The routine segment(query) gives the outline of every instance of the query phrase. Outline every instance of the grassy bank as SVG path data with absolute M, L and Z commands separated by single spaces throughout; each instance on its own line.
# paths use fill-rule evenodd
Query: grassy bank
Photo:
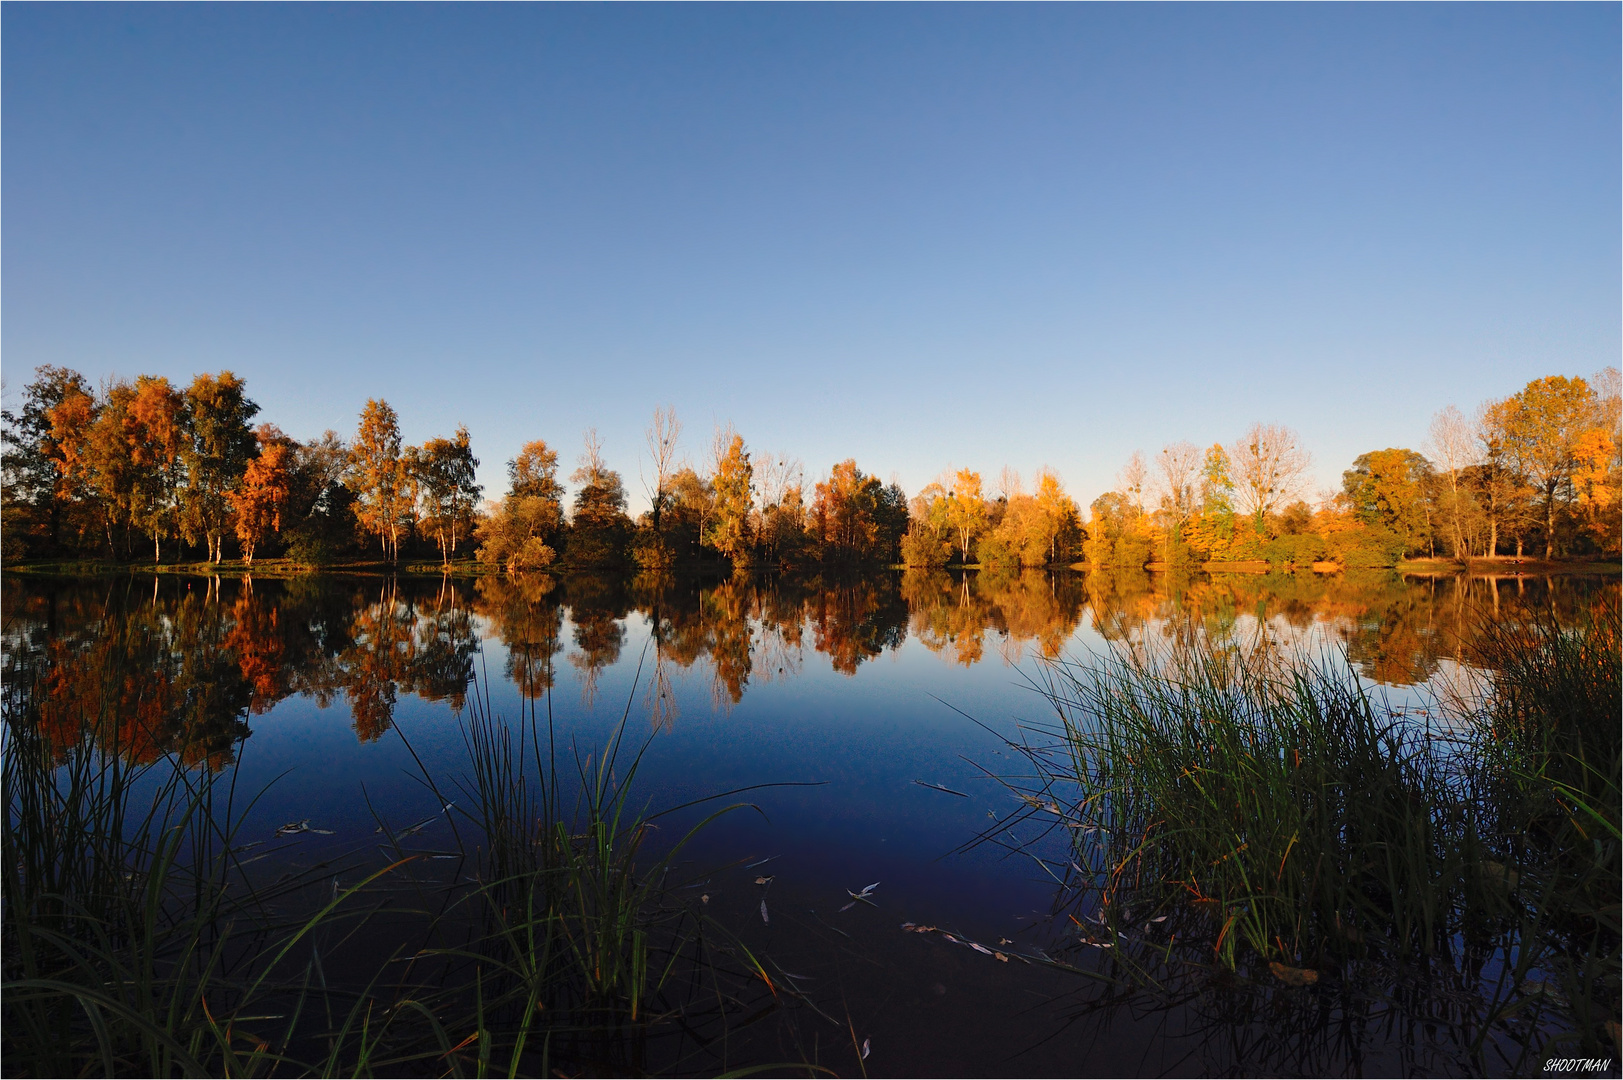
M 1423 718 L 1389 706 L 1357 680 L 1339 658 L 1215 648 L 1206 642 L 1126 645 L 1090 662 L 1053 664 L 1044 691 L 1056 709 L 1057 725 L 1023 748 L 1036 772 L 1019 790 L 1032 817 L 1061 831 L 1068 854 L 1059 864 L 1065 962 L 1158 992 L 1194 993 L 1214 979 L 1250 985 L 1265 994 L 1317 993 L 1350 1016 L 1373 1016 L 1371 1002 L 1445 1033 L 1457 1062 L 1469 1068 L 1525 1069 L 1545 1051 L 1615 1057 L 1619 1006 L 1619 618 L 1615 606 L 1601 603 L 1576 630 L 1537 620 L 1500 625 L 1474 648 L 1488 682 L 1479 694 L 1436 703 Z

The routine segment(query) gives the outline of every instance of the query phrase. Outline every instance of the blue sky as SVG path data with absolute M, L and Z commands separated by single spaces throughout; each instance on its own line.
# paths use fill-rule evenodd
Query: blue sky
M 1132 449 L 1232 440 L 1251 420 L 1289 424 L 1303 434 L 1323 488 L 1366 449 L 1420 445 L 1433 411 L 1504 395 L 1545 373 L 1586 374 L 1616 361 L 1621 347 L 1619 5 L 596 6 L 6 5 L 3 21 L 3 364 L 9 404 L 38 363 L 68 364 L 94 377 L 235 369 L 269 418 L 297 436 L 351 431 L 368 396 L 389 399 L 413 442 L 468 424 L 492 496 L 520 443 L 541 436 L 572 460 L 591 425 L 634 492 L 648 415 L 674 403 L 697 462 L 716 422 L 733 422 L 753 448 L 800 456 L 812 480 L 845 457 L 914 491 L 950 462 L 983 470 L 1053 464 L 1084 503 L 1106 488 Z

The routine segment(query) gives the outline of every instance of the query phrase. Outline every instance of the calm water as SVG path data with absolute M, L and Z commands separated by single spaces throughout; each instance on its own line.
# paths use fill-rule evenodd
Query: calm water
M 998 737 L 1050 714 L 1030 684 L 1045 657 L 1082 654 L 1135 634 L 1195 634 L 1330 644 L 1393 699 L 1423 706 L 1429 686 L 1461 677 L 1460 652 L 1481 622 L 1531 606 L 1573 613 L 1617 579 L 1403 579 L 1389 573 L 1358 577 L 906 573 L 851 579 L 482 579 L 477 582 L 336 577 L 281 580 L 137 576 L 76 580 L 7 577 L 3 596 L 6 693 L 39 693 L 46 724 L 101 710 L 136 719 L 144 755 L 185 745 L 200 767 L 237 767 L 239 791 L 269 790 L 246 819 L 245 834 L 270 837 L 283 822 L 310 819 L 305 857 L 370 838 L 380 815 L 398 827 L 435 817 L 441 803 L 423 776 L 451 792 L 464 756 L 456 714 L 474 692 L 505 718 L 550 715 L 561 747 L 596 753 L 623 716 L 646 749 L 636 789 L 656 809 L 755 784 L 798 782 L 745 795 L 760 810 L 733 814 L 705 833 L 690 858 L 702 866 L 774 859 L 768 870 L 722 869 L 706 888 L 714 911 L 738 924 L 837 1018 L 847 1015 L 872 1048 L 871 1074 L 1207 1074 L 1215 1072 L 1449 1071 L 1449 1051 L 1371 1034 L 1278 1041 L 1326 1018 L 1214 1013 L 1197 1001 L 1169 1011 L 1126 1001 L 1107 1007 L 1077 978 L 896 931 L 908 919 L 1029 952 L 1050 944 L 1055 881 L 1030 860 L 1005 858 L 996 846 L 958 850 L 1019 807 L 991 775 L 1019 767 Z M 780 1033 L 751 1051 L 766 1061 L 810 1052 Z M 841 911 L 849 890 L 877 881 L 876 906 Z M 754 875 L 769 872 L 773 922 L 761 924 Z M 110 665 L 124 674 L 112 688 L 101 675 Z M 448 828 L 442 815 L 422 835 Z

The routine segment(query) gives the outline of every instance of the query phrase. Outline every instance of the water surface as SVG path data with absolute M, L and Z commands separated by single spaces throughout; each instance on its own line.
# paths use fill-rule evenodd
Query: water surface
M 423 835 L 449 829 L 442 803 L 455 800 L 465 752 L 457 716 L 475 693 L 508 722 L 549 725 L 565 760 L 597 754 L 622 721 L 644 752 L 637 777 L 638 797 L 655 809 L 766 783 L 740 797 L 754 805 L 705 830 L 689 859 L 716 868 L 707 901 L 872 1043 L 872 1074 L 1204 1074 L 1229 1071 L 1453 1071 L 1449 1047 L 1369 1032 L 1357 1038 L 1299 1039 L 1283 1058 L 1268 1040 L 1325 1019 L 1139 1009 L 1128 1001 L 1105 1009 L 1075 977 L 896 931 L 903 920 L 948 927 L 965 938 L 1035 955 L 1053 939 L 1054 877 L 996 845 L 964 846 L 1020 808 L 996 777 L 1020 768 L 1004 739 L 1052 714 L 1038 692 L 1045 658 L 1078 657 L 1139 635 L 1210 637 L 1339 650 L 1361 677 L 1428 722 L 1430 692 L 1466 680 L 1468 643 L 1486 622 L 1538 608 L 1570 619 L 1615 578 L 1402 578 L 1395 574 L 1174 576 L 1026 572 L 1009 574 L 885 573 L 852 578 L 565 578 L 397 579 L 334 576 L 285 579 L 132 575 L 84 580 L 7 577 L 4 591 L 6 694 L 36 698 L 41 723 L 71 725 L 79 715 L 119 715 L 124 745 L 149 758 L 179 748 L 200 768 L 236 768 L 238 790 L 265 793 L 244 821 L 250 837 L 308 818 L 307 854 L 364 841 L 379 827 L 436 819 Z M 812 1056 L 813 1049 L 779 1033 L 746 1052 L 769 1061 Z M 875 881 L 875 903 L 847 909 L 848 892 Z M 766 890 L 740 864 L 771 858 Z M 857 1064 L 819 1046 L 815 1051 L 844 1073 Z M 763 897 L 780 917 L 762 924 L 755 906 Z M 666 823 L 676 832 L 697 810 Z

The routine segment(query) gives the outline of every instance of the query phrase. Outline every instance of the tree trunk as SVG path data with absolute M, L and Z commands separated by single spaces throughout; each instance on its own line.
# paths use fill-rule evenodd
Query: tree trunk
M 1546 498 L 1545 547 L 1545 556 L 1546 560 L 1553 559 L 1555 550 L 1554 539 L 1554 502 L 1555 488 L 1552 484 L 1547 490 Z

